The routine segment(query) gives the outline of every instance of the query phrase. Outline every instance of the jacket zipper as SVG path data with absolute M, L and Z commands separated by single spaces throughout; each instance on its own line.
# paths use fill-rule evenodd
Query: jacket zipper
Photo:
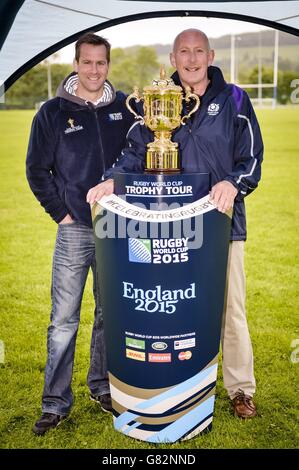
M 198 114 L 195 115 L 193 122 L 190 122 L 189 131 L 194 142 L 193 130 L 199 128 L 199 127 L 204 119 L 204 117 L 202 113 L 202 108 L 200 107 Z M 218 173 L 214 164 L 215 163 L 209 160 L 203 152 L 202 158 L 207 162 L 208 166 L 216 179 L 220 181 Z M 194 144 L 195 148 L 196 148 L 195 142 Z
M 92 109 L 90 108 L 94 114 L 95 120 L 96 120 L 96 124 L 98 135 L 98 139 L 100 150 L 102 162 L 103 170 L 103 174 L 105 173 L 106 169 L 103 146 L 101 135 L 100 127 L 97 114 L 96 109 Z

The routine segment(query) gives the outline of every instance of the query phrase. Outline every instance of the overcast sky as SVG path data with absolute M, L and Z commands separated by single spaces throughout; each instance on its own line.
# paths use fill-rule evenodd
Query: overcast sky
M 202 30 L 210 37 L 219 37 L 226 34 L 239 34 L 245 32 L 251 32 L 268 29 L 263 26 L 245 22 L 225 19 L 193 17 L 194 18 L 181 18 L 156 18 L 136 21 L 123 24 L 102 30 L 99 33 L 108 39 L 113 48 L 118 47 L 126 47 L 136 45 L 171 44 L 178 33 L 183 30 L 189 28 L 197 28 Z M 74 51 L 74 46 L 70 45 L 60 51 L 60 62 L 72 62 Z

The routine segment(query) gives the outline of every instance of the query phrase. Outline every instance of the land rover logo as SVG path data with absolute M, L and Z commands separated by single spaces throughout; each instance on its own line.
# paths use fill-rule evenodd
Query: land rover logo
M 154 342 L 156 343 L 152 343 L 152 348 L 155 350 L 162 351 L 166 349 L 167 349 L 168 345 L 166 343 L 162 342 Z

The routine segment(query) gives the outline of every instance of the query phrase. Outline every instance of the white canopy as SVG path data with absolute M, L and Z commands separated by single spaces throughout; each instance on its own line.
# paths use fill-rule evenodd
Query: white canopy
M 0 43 L 2 47 L 0 51 L 0 84 L 4 83 L 5 90 L 24 73 L 47 56 L 74 41 L 86 30 L 98 31 L 114 25 L 143 18 L 169 16 L 194 16 L 228 18 L 249 22 L 261 24 L 288 32 L 299 36 L 299 1 L 292 0 L 282 1 L 219 1 L 215 2 L 199 1 L 163 1 L 147 0 L 143 1 L 129 0 L 57 0 L 40 0 L 4 0 L 0 6 Z

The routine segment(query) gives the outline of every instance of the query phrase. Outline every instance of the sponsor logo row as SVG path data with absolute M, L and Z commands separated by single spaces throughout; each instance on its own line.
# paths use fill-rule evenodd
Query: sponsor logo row
M 148 362 L 159 363 L 171 363 L 172 361 L 172 353 L 149 353 L 148 352 L 147 357 Z M 138 351 L 126 348 L 126 357 L 130 359 L 146 362 L 146 353 L 142 351 Z M 187 360 L 191 359 L 192 355 L 192 353 L 189 349 L 188 351 L 183 351 L 179 352 L 177 356 L 180 361 Z
M 176 340 L 173 342 L 173 346 L 174 350 L 179 350 L 184 349 L 191 348 L 195 347 L 195 337 L 191 337 L 193 338 L 189 338 L 180 340 Z M 134 338 L 126 337 L 126 347 L 131 348 L 139 349 L 141 350 L 145 350 L 145 341 L 143 340 L 136 339 Z M 168 344 L 166 342 L 160 341 L 156 341 L 151 344 L 151 348 L 155 350 L 156 351 L 160 351 L 160 352 L 165 350 L 168 348 Z

